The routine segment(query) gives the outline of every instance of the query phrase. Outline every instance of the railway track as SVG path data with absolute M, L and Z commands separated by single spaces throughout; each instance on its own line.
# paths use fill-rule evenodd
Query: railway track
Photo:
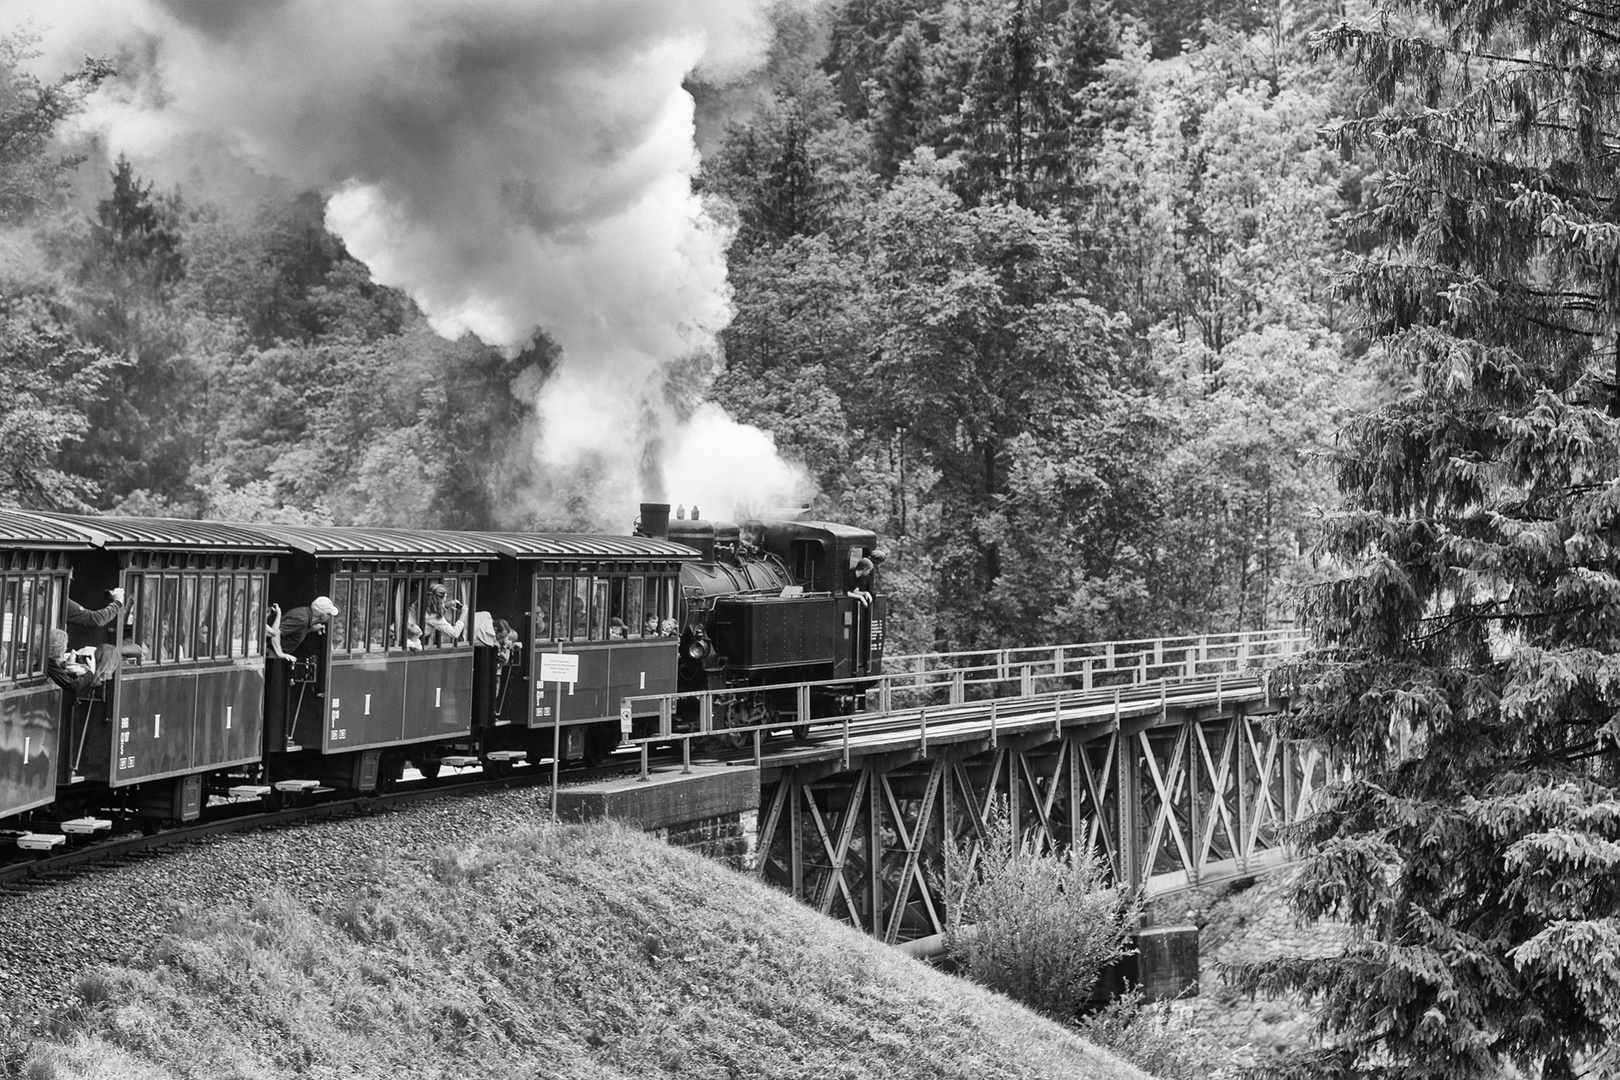
M 279 828 L 325 819 L 357 816 L 445 797 L 466 797 L 496 791 L 550 784 L 549 761 L 518 766 L 498 778 L 478 772 L 402 781 L 393 791 L 319 799 L 275 810 L 254 810 L 247 803 L 212 806 L 210 818 L 149 834 L 129 832 L 103 838 L 83 840 L 67 850 L 21 857 L 0 865 L 0 896 L 14 887 L 50 881 L 81 868 L 118 862 L 136 855 L 220 835 L 258 829 Z M 626 758 L 591 768 L 570 769 L 562 777 L 563 786 L 634 773 L 639 765 L 634 759 Z M 653 760 L 663 764 L 669 758 L 662 754 Z

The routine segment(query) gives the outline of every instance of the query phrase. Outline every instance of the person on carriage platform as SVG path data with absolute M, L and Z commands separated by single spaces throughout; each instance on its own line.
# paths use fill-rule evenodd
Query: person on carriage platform
M 68 625 L 89 628 L 102 628 L 115 623 L 124 608 L 125 592 L 123 588 L 116 588 L 110 591 L 110 602 L 107 606 L 93 611 L 85 608 L 70 598 L 66 600 L 65 621 Z
M 266 639 L 272 654 L 282 660 L 291 661 L 294 653 L 310 633 L 325 633 L 330 620 L 339 613 L 337 606 L 329 597 L 319 596 L 308 606 L 295 607 L 283 612 L 278 604 L 270 604 L 270 620 L 266 628 Z

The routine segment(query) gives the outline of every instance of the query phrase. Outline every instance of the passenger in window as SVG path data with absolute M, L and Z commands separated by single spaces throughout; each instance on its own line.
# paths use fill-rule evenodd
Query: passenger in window
M 660 631 L 659 620 L 655 614 L 647 616 L 644 625 L 644 636 L 649 637 L 659 636 Z
M 461 601 L 448 597 L 447 587 L 441 583 L 435 583 L 429 586 L 426 600 L 424 621 L 427 628 L 441 635 L 450 643 L 458 641 L 464 632 L 466 621 L 465 615 L 452 624 L 447 619 L 461 608 Z
M 67 631 L 54 629 L 49 634 L 47 665 L 47 675 L 55 683 L 74 695 L 81 694 L 105 681 L 118 669 L 121 659 L 119 651 L 110 644 L 69 651 Z
M 674 619 L 666 618 L 659 624 L 659 631 L 662 636 L 671 637 L 679 636 L 679 625 Z
M 70 598 L 66 599 L 65 620 L 68 625 L 90 628 L 100 628 L 108 626 L 117 621 L 124 607 L 125 589 L 115 588 L 109 592 L 110 602 L 106 607 L 92 611 L 83 607 Z
M 623 620 L 616 616 L 610 619 L 608 630 L 608 637 L 611 639 L 625 639 L 627 636 L 627 629 Z
M 324 634 L 330 621 L 338 612 L 337 606 L 329 597 L 319 596 L 307 607 L 295 607 L 283 613 L 278 604 L 270 604 L 270 621 L 266 629 L 266 639 L 273 655 L 291 662 L 293 654 L 310 633 Z
M 510 663 L 521 648 L 520 638 L 516 630 L 504 619 L 497 619 L 495 623 L 495 633 L 497 645 L 497 649 L 503 663 Z

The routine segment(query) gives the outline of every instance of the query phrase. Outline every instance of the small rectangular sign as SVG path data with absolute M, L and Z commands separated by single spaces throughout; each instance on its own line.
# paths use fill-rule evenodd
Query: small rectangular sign
M 632 703 L 627 699 L 623 699 L 620 703 L 619 714 L 621 735 L 627 738 L 633 733 Z
M 540 678 L 542 682 L 560 682 L 575 683 L 578 678 L 579 656 L 571 654 L 541 654 L 539 658 L 540 662 Z

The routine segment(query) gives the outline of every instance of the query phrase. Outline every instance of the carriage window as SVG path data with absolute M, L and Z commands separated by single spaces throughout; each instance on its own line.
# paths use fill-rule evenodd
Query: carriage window
M 335 577 L 332 583 L 331 597 L 339 613 L 330 620 L 328 631 L 333 651 L 348 651 L 350 638 L 348 627 L 351 616 L 350 579 L 343 577 Z
M 48 629 L 61 625 L 65 580 L 53 574 L 31 574 L 25 576 L 0 579 L 0 679 L 19 679 L 45 674 L 49 643 Z
M 627 637 L 638 638 L 643 636 L 644 628 L 642 615 L 644 591 L 643 577 L 635 576 L 625 579 L 624 593 L 624 619 L 627 629 Z
M 336 621 L 343 624 L 347 650 L 355 652 L 365 652 L 369 644 L 367 624 L 370 611 L 369 602 L 370 584 L 369 579 L 354 579 L 345 583 L 348 605 L 341 608 Z
M 237 575 L 230 579 L 232 598 L 230 630 L 233 655 L 239 656 L 246 655 L 247 651 L 246 643 L 252 635 L 248 633 L 247 598 L 247 578 L 243 575 Z
M 249 578 L 247 617 L 249 630 L 246 643 L 249 656 L 259 655 L 263 649 L 265 618 L 263 599 L 265 580 L 264 576 L 254 575 Z
M 176 623 L 176 657 L 180 660 L 189 660 L 193 654 L 193 635 L 195 620 L 197 583 L 194 577 L 187 575 L 180 578 L 180 608 Z
M 608 622 L 607 611 L 609 590 L 607 579 L 596 578 L 592 580 L 591 605 L 591 640 L 603 640 L 607 635 Z
M 590 579 L 586 577 L 575 577 L 573 581 L 571 628 L 573 640 L 586 640 L 589 636 L 588 606 L 590 601 Z
M 214 650 L 216 656 L 240 656 L 241 652 L 234 637 L 231 633 L 231 579 L 229 575 L 220 575 L 214 582 L 215 605 L 214 612 Z
M 645 626 L 649 635 L 660 633 L 659 595 L 660 578 L 648 576 L 645 580 L 643 617 Z
M 450 596 L 458 600 L 459 606 L 448 621 L 462 623 L 462 632 L 457 644 L 470 644 L 473 616 L 473 605 L 472 594 L 473 582 L 470 577 L 455 578 L 455 586 L 450 592 Z
M 31 672 L 36 668 L 38 647 L 36 643 L 38 618 L 33 579 L 25 577 L 20 582 L 20 596 L 17 622 L 16 669 L 21 675 Z
M 393 629 L 389 619 L 390 605 L 390 592 L 388 578 L 371 578 L 369 605 L 369 613 L 367 619 L 368 651 L 379 651 L 387 648 Z
M 159 609 L 159 592 L 161 580 L 158 576 L 148 574 L 135 577 L 131 589 L 136 600 L 137 610 L 135 614 L 135 641 L 146 649 L 147 654 L 154 660 L 157 656 L 157 617 Z
M 178 578 L 174 576 L 163 576 L 161 580 L 161 605 L 158 612 L 159 640 L 159 660 L 164 661 L 174 661 L 176 654 L 176 628 L 175 624 L 179 601 L 179 591 Z
M 13 677 L 15 670 L 14 652 L 18 637 L 18 610 L 19 586 L 16 580 L 7 580 L 0 583 L 0 630 L 0 677 Z
M 555 584 L 553 603 L 553 640 L 561 641 L 570 639 L 572 634 L 572 578 L 557 578 Z
M 552 579 L 536 577 L 534 583 L 534 601 L 533 605 L 534 637 L 536 641 L 550 640 L 552 595 Z
M 214 581 L 213 576 L 204 576 L 198 581 L 196 595 L 196 634 L 195 643 L 196 655 L 200 660 L 213 656 L 212 637 Z

